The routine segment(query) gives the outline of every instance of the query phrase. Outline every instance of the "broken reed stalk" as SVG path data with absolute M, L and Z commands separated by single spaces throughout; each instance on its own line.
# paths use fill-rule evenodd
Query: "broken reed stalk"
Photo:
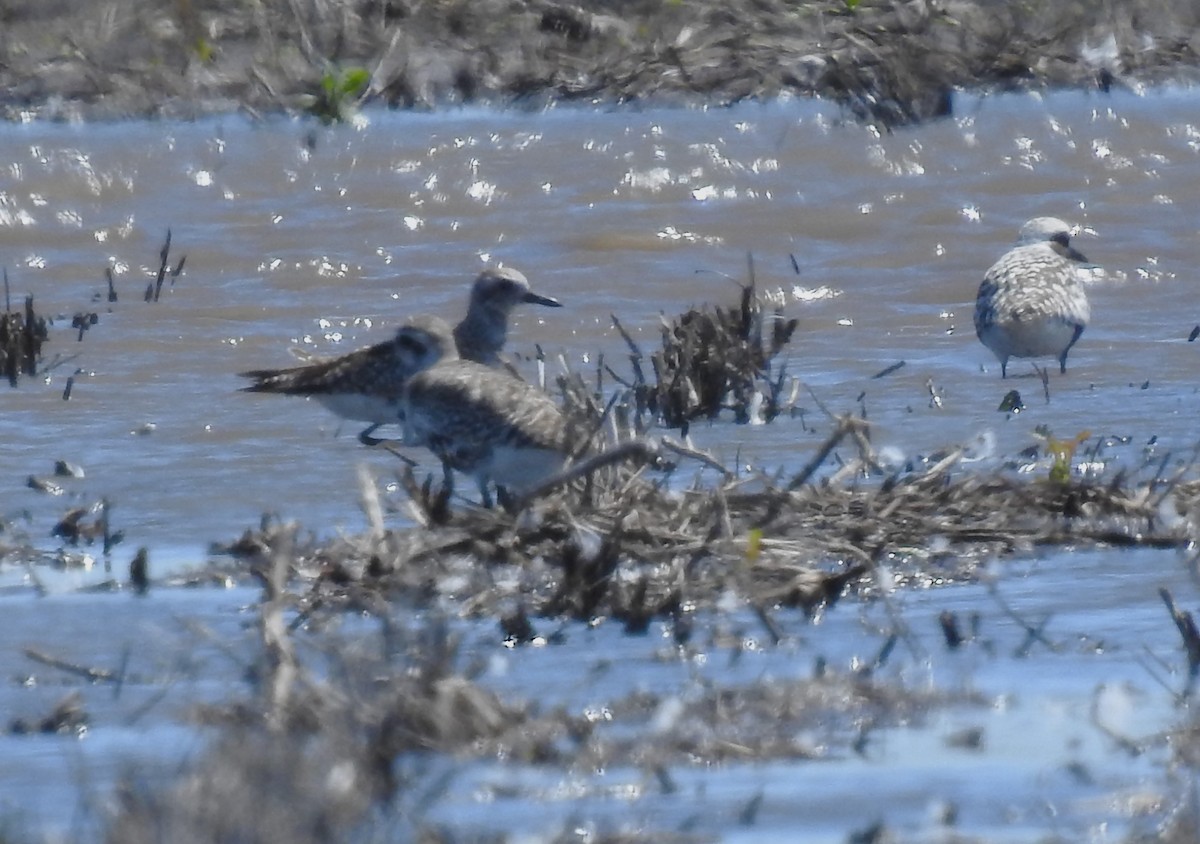
M 383 509 L 378 490 L 369 468 L 365 463 L 359 463 L 356 469 L 360 495 L 360 506 L 367 520 L 372 541 L 380 541 L 385 535 Z
M 37 361 L 40 357 L 42 343 L 48 335 L 45 320 L 36 315 L 33 305 L 34 300 L 32 294 L 26 296 L 25 305 L 25 317 L 22 329 L 23 339 L 23 353 L 22 368 L 25 375 L 32 377 L 36 375 L 37 367 Z
M 186 254 L 181 257 L 175 266 L 171 271 L 171 286 L 173 287 L 177 279 L 183 270 L 186 260 Z
M 570 466 L 537 486 L 515 501 L 513 505 L 514 512 L 523 509 L 535 500 L 581 477 L 589 477 L 602 468 L 627 460 L 638 460 L 644 463 L 652 463 L 659 458 L 660 448 L 643 440 L 632 440 L 617 444 L 585 460 Z
M 121 678 L 121 673 L 109 670 L 86 666 L 56 657 L 35 648 L 29 647 L 22 650 L 24 656 L 33 661 L 83 678 L 92 683 L 101 682 L 118 682 Z
M 806 465 L 799 472 L 795 474 L 786 486 L 785 491 L 792 492 L 807 484 L 820 467 L 845 437 L 866 424 L 863 420 L 847 416 L 843 416 L 838 419 L 838 423 L 834 430 Z
M 8 379 L 11 386 L 16 387 L 22 374 L 33 378 L 37 373 L 37 364 L 41 357 L 42 344 L 48 339 L 48 329 L 46 320 L 35 313 L 32 294 L 26 296 L 23 312 L 15 313 L 9 308 L 0 320 L 0 370 Z
M 110 554 L 113 548 L 123 538 L 122 531 L 113 532 L 111 522 L 111 511 L 113 506 L 110 500 L 105 496 L 101 501 L 101 521 L 103 545 L 103 552 L 106 557 Z
M 749 282 L 742 285 L 738 304 L 728 307 L 705 305 L 688 311 L 672 320 L 660 316 L 661 348 L 648 357 L 654 378 L 651 384 L 641 365 L 645 354 L 614 314 L 611 321 L 629 349 L 632 374 L 632 394 L 639 415 L 648 414 L 665 426 L 684 430 L 696 419 L 715 419 L 724 411 L 732 410 L 736 421 L 744 424 L 759 415 L 768 422 L 783 411 L 778 398 L 785 392 L 783 372 L 772 377 L 771 362 L 790 340 L 798 321 L 784 319 L 780 308 L 768 317 L 756 292 L 753 256 L 747 255 Z M 773 320 L 769 340 L 766 336 L 765 319 Z
M 1180 609 L 1175 603 L 1169 590 L 1163 587 L 1159 589 L 1159 594 L 1172 618 L 1184 644 L 1188 664 L 1187 681 L 1183 695 L 1189 696 L 1197 678 L 1200 673 L 1200 632 L 1191 613 Z
M 269 730 L 280 732 L 286 730 L 290 721 L 292 691 L 298 674 L 297 661 L 288 627 L 282 612 L 289 602 L 286 587 L 291 564 L 293 543 L 290 533 L 285 533 L 280 542 L 270 548 L 266 556 L 260 556 L 253 571 L 263 586 L 263 599 L 260 611 L 260 630 L 263 646 L 260 681 L 265 692 L 266 713 L 265 720 Z
M 164 244 L 160 252 L 160 264 L 154 285 L 153 300 L 155 302 L 159 301 L 161 289 L 167 270 L 169 253 L 171 241 L 171 229 L 168 228 Z
M 1040 621 L 1032 622 L 1026 620 L 1004 599 L 995 583 L 988 583 L 988 594 L 1000 609 L 1002 613 L 1024 630 L 1025 635 L 1023 640 L 1014 653 L 1016 657 L 1026 657 L 1035 643 L 1040 643 L 1053 653 L 1061 652 L 1062 646 L 1052 641 L 1045 635 L 1044 630 L 1052 618 L 1052 614 L 1048 613 L 1043 616 Z

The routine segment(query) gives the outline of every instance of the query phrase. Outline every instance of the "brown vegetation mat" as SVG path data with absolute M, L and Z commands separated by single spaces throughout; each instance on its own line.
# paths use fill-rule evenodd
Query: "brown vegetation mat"
M 692 618 L 732 592 L 743 600 L 773 637 L 775 609 L 795 605 L 812 612 L 885 564 L 895 575 L 928 583 L 973 575 L 976 563 L 989 555 L 1046 544 L 1185 545 L 1188 537 L 1158 525 L 1166 504 L 1191 512 L 1198 488 L 1172 480 L 1135 486 L 1123 480 L 1056 482 L 960 471 L 957 449 L 925 469 L 857 483 L 814 476 L 831 453 L 849 444 L 860 456 L 843 464 L 858 476 L 873 463 L 862 422 L 843 418 L 808 467 L 785 482 L 730 480 L 713 488 L 673 492 L 628 466 L 605 466 L 580 485 L 512 511 L 448 505 L 407 477 L 416 529 L 385 531 L 375 483 L 363 483 L 364 506 L 375 526 L 369 535 L 322 543 L 303 538 L 296 527 L 268 523 L 233 546 L 264 587 L 259 621 L 262 646 L 248 699 L 198 711 L 202 722 L 222 727 L 211 749 L 175 783 L 128 777 L 107 833 L 110 841 L 291 840 L 507 840 L 504 832 L 471 833 L 438 809 L 471 795 L 539 804 L 546 799 L 543 786 L 517 770 L 544 771 L 556 784 L 569 777 L 575 798 L 607 795 L 614 782 L 596 771 L 628 771 L 646 792 L 675 793 L 677 770 L 773 760 L 800 762 L 862 753 L 877 729 L 917 723 L 944 706 L 988 706 L 981 697 L 907 685 L 881 670 L 905 635 L 902 625 L 884 633 L 878 653 L 841 673 L 817 661 L 812 676 L 731 684 L 704 677 L 671 692 L 631 692 L 581 711 L 533 700 L 505 700 L 474 679 L 443 613 L 499 617 L 501 632 L 514 646 L 536 638 L 554 643 L 558 635 L 537 633 L 533 616 L 618 617 L 630 632 L 644 632 L 653 616 L 670 616 L 675 636 L 658 653 L 664 664 L 741 647 L 714 639 L 692 644 Z M 720 835 L 649 826 L 595 831 L 592 841 L 715 841 Z M 947 649 L 960 643 L 952 613 L 941 614 Z M 351 610 L 358 634 L 348 643 L 334 632 Z M 739 823 L 754 825 L 761 794 L 740 808 Z M 547 840 L 574 840 L 567 826 L 556 834 L 542 825 Z M 1029 640 L 1041 637 L 1040 628 L 1026 625 Z M 411 616 L 396 603 L 426 610 Z M 597 671 L 621 670 L 600 660 Z
M 1194 76 L 1199 56 L 1200 9 L 1191 0 L 1129 0 L 1101 3 L 1072 0 L 1032 3 L 988 2 L 984 0 L 808 0 L 804 2 L 703 0 L 597 0 L 591 3 L 562 0 L 263 0 L 251 4 L 229 0 L 106 0 L 9 0 L 0 9 L 0 103 L 11 115 L 31 109 L 48 116 L 114 117 L 155 114 L 185 116 L 244 108 L 260 113 L 320 106 L 325 115 L 341 114 L 343 69 L 358 68 L 370 75 L 362 99 L 404 107 L 476 102 L 543 104 L 556 98 L 592 102 L 727 103 L 789 92 L 833 98 L 857 115 L 891 125 L 945 115 L 953 88 L 988 89 L 1058 86 L 1105 90 L 1114 85 Z
M 677 492 L 628 467 L 605 467 L 583 488 L 564 491 L 513 512 L 465 505 L 451 512 L 432 490 L 411 487 L 410 513 L 423 524 L 411 529 L 385 530 L 379 521 L 369 534 L 326 542 L 302 538 L 295 526 L 271 524 L 245 535 L 226 551 L 259 562 L 287 546 L 297 572 L 309 584 L 297 606 L 302 618 L 332 610 L 370 608 L 395 599 L 423 606 L 453 599 L 467 615 L 501 615 L 520 639 L 525 616 L 620 619 L 631 631 L 644 630 L 650 618 L 678 618 L 685 609 L 709 606 L 730 590 L 764 614 L 782 606 L 814 611 L 851 588 L 869 587 L 876 565 L 886 565 L 892 579 L 919 585 L 968 579 L 993 555 L 1052 546 L 1090 545 L 1184 547 L 1191 541 L 1183 526 L 1161 524 L 1164 508 L 1191 509 L 1195 490 L 1168 482 L 1133 485 L 1119 477 L 1063 483 L 992 473 L 964 473 L 957 467 L 963 453 L 956 450 L 926 469 L 855 483 L 810 480 L 840 441 L 860 439 L 852 447 L 866 449 L 862 423 L 843 419 L 814 462 L 785 483 L 755 477 Z M 860 471 L 871 462 L 865 449 L 858 463 Z
M 885 644 L 878 658 L 843 674 L 824 667 L 807 679 L 765 680 L 737 686 L 706 681 L 690 684 L 687 694 L 636 692 L 602 703 L 603 717 L 531 701 L 507 702 L 463 672 L 455 638 L 435 612 L 412 624 L 396 624 L 385 606 L 373 618 L 378 623 L 346 642 L 336 635 L 299 636 L 289 621 L 296 596 L 286 591 L 295 551 L 282 542 L 253 566 L 265 589 L 259 615 L 262 652 L 251 675 L 249 698 L 196 710 L 198 721 L 221 729 L 209 750 L 174 783 L 128 775 L 112 815 L 107 841 L 170 841 L 509 840 L 504 832 L 490 829 L 484 839 L 471 838 L 458 824 L 446 830 L 435 816 L 447 796 L 489 787 L 496 799 L 545 801 L 541 788 L 528 779 L 486 776 L 489 767 L 542 769 L 556 780 L 569 775 L 576 798 L 606 795 L 614 783 L 596 771 L 638 771 L 649 787 L 667 795 L 677 790 L 673 769 L 738 762 L 835 758 L 863 751 L 877 729 L 921 722 L 930 711 L 947 704 L 986 705 L 980 696 L 916 688 L 875 676 L 895 642 Z M 591 836 L 596 841 L 706 841 L 713 837 L 650 828 Z M 686 650 L 669 645 L 660 656 L 664 663 L 687 658 Z M 752 823 L 758 797 L 744 807 L 745 823 Z M 566 828 L 550 840 L 572 840 Z M 471 781 L 483 771 L 483 784 Z
M 690 642 L 691 618 L 730 590 L 743 598 L 773 634 L 772 609 L 793 604 L 812 610 L 887 559 L 888 568 L 927 581 L 970 576 L 975 561 L 994 552 L 1051 544 L 1093 543 L 1183 545 L 1187 539 L 1155 524 L 1168 500 L 1193 510 L 1198 487 L 1169 482 L 1133 488 L 1121 481 L 1060 483 L 957 472 L 958 451 L 924 470 L 862 484 L 811 481 L 818 465 L 845 439 L 870 460 L 859 421 L 842 420 L 814 462 L 788 481 L 750 492 L 737 482 L 674 494 L 628 468 L 608 466 L 591 478 L 591 489 L 563 492 L 518 511 L 438 507 L 435 522 L 427 490 L 413 489 L 415 514 L 427 524 L 404 532 L 383 530 L 374 484 L 364 484 L 365 508 L 376 522 L 372 534 L 323 544 L 303 539 L 295 527 L 263 525 L 233 547 L 265 589 L 258 624 L 262 643 L 247 698 L 196 711 L 201 722 L 221 728 L 209 750 L 176 781 L 128 775 L 107 829 L 109 841 L 326 840 L 507 840 L 504 831 L 472 834 L 439 810 L 469 794 L 538 804 L 547 798 L 539 781 L 507 772 L 542 770 L 556 783 L 569 777 L 575 798 L 604 797 L 614 782 L 596 771 L 629 771 L 645 790 L 674 794 L 677 770 L 771 760 L 799 762 L 862 753 L 877 729 L 917 723 L 944 706 L 987 706 L 983 698 L 901 683 L 882 670 L 904 632 L 896 626 L 874 656 L 841 673 L 818 662 L 811 676 L 730 684 L 699 678 L 680 691 L 625 693 L 584 712 L 533 700 L 505 700 L 474 679 L 443 612 L 501 616 L 502 633 L 515 645 L 536 636 L 531 614 L 622 618 L 630 632 L 644 631 L 652 615 L 672 615 L 675 641 L 661 643 L 664 664 L 740 647 L 712 639 L 698 648 Z M 710 833 L 653 828 L 652 822 L 633 831 L 597 829 L 592 841 L 715 841 Z M 958 646 L 954 618 L 942 613 L 947 649 Z M 761 794 L 740 809 L 741 824 L 753 825 Z M 354 638 L 333 632 L 353 609 Z M 542 826 L 548 840 L 572 840 L 570 828 L 556 834 Z M 427 610 L 410 617 L 396 602 Z

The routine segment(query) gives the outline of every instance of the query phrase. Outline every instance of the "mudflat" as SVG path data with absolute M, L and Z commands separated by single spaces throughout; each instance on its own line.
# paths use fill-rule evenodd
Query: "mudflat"
M 1074 0 L 1032 3 L 989 0 L 739 0 L 602 0 L 595 2 L 492 0 L 264 0 L 252 4 L 227 0 L 109 0 L 7 0 L 0 8 L 0 108 L 9 119 L 32 116 L 65 119 L 110 119 L 134 116 L 190 117 L 237 110 L 265 113 L 307 108 L 324 96 L 340 96 L 339 82 L 350 72 L 365 83 L 353 99 L 419 109 L 468 102 L 541 107 L 558 99 L 600 103 L 717 104 L 789 94 L 838 100 L 855 116 L 893 126 L 949 114 L 954 89 L 1003 90 L 1037 87 L 1108 88 L 1194 80 L 1200 67 L 1200 6 L 1188 0 L 1135 0 L 1103 4 Z

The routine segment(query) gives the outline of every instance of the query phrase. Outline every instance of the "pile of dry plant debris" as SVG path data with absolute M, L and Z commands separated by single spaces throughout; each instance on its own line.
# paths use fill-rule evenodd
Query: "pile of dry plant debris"
M 708 606 L 731 590 L 760 611 L 793 606 L 812 613 L 850 589 L 872 588 L 875 567 L 885 564 L 891 580 L 923 585 L 967 579 L 995 555 L 1053 545 L 1107 544 L 1119 546 L 1185 547 L 1191 540 L 1189 518 L 1197 495 L 1188 464 L 1167 473 L 1166 460 L 1147 468 L 1145 478 L 1079 476 L 1070 471 L 1079 442 L 1046 442 L 1038 471 L 964 471 L 962 447 L 895 470 L 880 466 L 865 421 L 848 416 L 832 419 L 830 436 L 792 477 L 735 476 L 682 440 L 663 434 L 663 427 L 684 428 L 693 419 L 769 420 L 788 411 L 797 391 L 777 359 L 796 327 L 778 312 L 765 311 L 751 284 L 734 308 L 703 306 L 662 324 L 662 348 L 649 355 L 652 378 L 643 373 L 646 356 L 629 337 L 633 375 L 622 376 L 603 364 L 593 380 L 571 373 L 557 379 L 568 413 L 588 424 L 604 454 L 622 453 L 628 459 L 570 472 L 558 485 L 505 508 L 487 509 L 443 496 L 431 478 L 422 483 L 406 468 L 396 474 L 405 498 L 384 502 L 374 479 L 363 478 L 361 497 L 372 529 L 363 535 L 322 541 L 270 520 L 221 550 L 260 566 L 286 548 L 293 569 L 307 585 L 296 606 L 302 620 L 322 611 L 369 607 L 397 599 L 420 605 L 455 599 L 466 614 L 511 615 L 516 630 L 526 617 L 616 618 L 632 630 L 643 630 L 651 618 L 678 618 L 683 609 Z M 385 526 L 386 502 L 405 512 L 417 526 L 392 530 Z M 688 486 L 674 481 L 685 471 L 696 477 Z M 618 386 L 605 392 L 604 373 Z

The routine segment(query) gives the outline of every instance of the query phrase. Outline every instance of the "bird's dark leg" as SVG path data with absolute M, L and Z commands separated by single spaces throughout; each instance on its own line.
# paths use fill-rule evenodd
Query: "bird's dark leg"
M 453 477 L 452 470 L 448 462 L 443 461 L 443 483 L 432 498 L 431 514 L 437 524 L 447 524 L 450 517 L 449 502 L 453 492 Z M 430 480 L 427 478 L 427 486 Z
M 1059 359 L 1060 365 L 1060 374 L 1065 374 L 1066 368 L 1066 361 L 1070 350 L 1079 339 L 1084 331 L 1084 325 L 1076 325 L 1073 336 L 1071 340 L 1064 349 Z
M 383 423 L 374 423 L 362 431 L 358 436 L 359 442 L 366 446 L 372 447 L 381 444 L 384 440 L 371 436 L 371 434 Z
M 509 513 L 514 513 L 519 499 L 515 496 L 506 488 L 501 486 L 497 486 L 496 491 L 496 495 L 497 503 Z
M 485 478 L 479 478 L 478 485 L 481 497 L 481 503 L 484 508 L 491 509 L 494 507 L 494 502 L 488 488 L 489 481 Z
M 1003 379 L 1007 378 L 1006 377 L 1007 358 L 1001 360 L 1002 378 Z

